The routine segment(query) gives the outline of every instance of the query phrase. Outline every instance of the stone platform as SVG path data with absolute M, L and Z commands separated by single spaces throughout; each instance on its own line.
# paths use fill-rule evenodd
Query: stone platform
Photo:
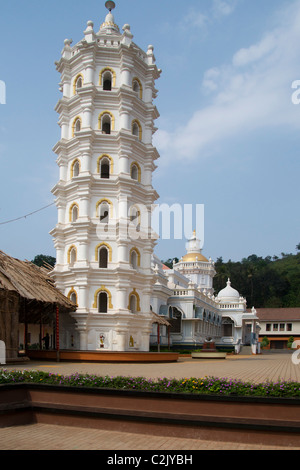
M 179 353 L 169 352 L 142 352 L 134 351 L 126 352 L 104 351 L 81 351 L 61 350 L 58 352 L 55 350 L 26 350 L 26 356 L 31 360 L 54 361 L 56 360 L 64 362 L 73 362 L 106 363 L 157 363 L 176 362 L 179 357 Z

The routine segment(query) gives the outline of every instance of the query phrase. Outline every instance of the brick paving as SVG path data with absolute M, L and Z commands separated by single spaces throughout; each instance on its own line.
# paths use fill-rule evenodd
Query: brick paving
M 166 450 L 170 451 L 203 450 L 279 450 L 278 446 L 271 446 L 239 443 L 219 442 L 214 441 L 162 436 L 153 436 L 138 434 L 112 431 L 61 426 L 40 423 L 29 425 L 4 428 L 0 428 L 0 450 L 111 450 L 131 450 L 135 451 L 142 450 L 162 451 Z M 289 450 L 300 450 L 300 448 L 289 448 Z
M 6 369 L 25 369 L 42 370 L 67 375 L 75 372 L 82 373 L 113 376 L 121 375 L 126 376 L 142 376 L 148 378 L 158 378 L 163 377 L 174 378 L 216 376 L 255 382 L 275 381 L 282 379 L 300 381 L 300 365 L 293 364 L 291 351 L 286 353 L 265 353 L 261 355 L 253 356 L 230 356 L 229 354 L 225 360 L 209 360 L 193 359 L 189 357 L 180 357 L 179 362 L 156 364 L 152 363 L 140 364 L 127 363 L 121 364 L 109 363 L 79 363 L 57 362 L 31 362 L 24 364 L 7 365 L 3 366 Z
M 180 451 L 189 450 L 278 450 L 282 448 L 272 446 L 214 441 L 162 436 L 156 436 L 104 430 L 50 425 L 42 423 L 30 424 L 32 425 L 0 428 L 0 450 L 131 450 L 135 451 L 142 450 Z M 197 360 L 182 356 L 177 363 L 161 364 L 112 364 L 78 363 L 34 362 L 1 366 L 5 369 L 26 369 L 43 370 L 66 375 L 75 372 L 114 376 L 118 375 L 133 376 L 143 376 L 148 378 L 167 377 L 172 378 L 212 376 L 236 378 L 255 382 L 285 380 L 295 380 L 300 382 L 300 365 L 292 363 L 292 353 L 279 354 L 275 353 L 267 353 L 257 356 L 228 356 L 226 360 Z M 300 443 L 298 448 L 287 448 L 300 450 Z

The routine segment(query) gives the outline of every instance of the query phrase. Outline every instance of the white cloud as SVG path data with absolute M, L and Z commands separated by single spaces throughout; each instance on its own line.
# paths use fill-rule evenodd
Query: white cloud
M 236 0 L 213 0 L 212 10 L 215 17 L 219 17 L 228 16 L 233 13 L 237 5 L 238 1 Z
M 275 33 L 270 33 L 265 37 L 257 44 L 252 45 L 248 48 L 242 48 L 234 55 L 233 60 L 233 65 L 238 67 L 239 66 L 244 66 L 256 61 L 260 60 L 272 51 L 276 47 L 277 43 L 277 39 Z
M 186 30 L 187 27 L 192 27 L 190 26 L 202 29 L 206 26 L 209 20 L 208 16 L 201 12 L 196 10 L 197 9 L 189 9 L 188 13 L 186 15 L 183 20 L 183 26 Z
M 211 103 L 205 107 L 196 110 L 185 125 L 178 124 L 174 132 L 170 133 L 163 130 L 157 131 L 156 144 L 163 158 L 167 161 L 172 158 L 199 158 L 210 154 L 215 146 L 235 137 L 246 136 L 256 130 L 269 129 L 288 126 L 296 128 L 300 128 L 300 106 L 293 105 L 291 101 L 292 91 L 292 82 L 300 77 L 299 59 L 300 55 L 300 0 L 296 0 L 281 15 L 281 23 L 272 31 L 267 32 L 261 40 L 247 48 L 240 49 L 234 54 L 231 62 L 205 71 L 203 82 L 203 89 L 211 94 Z
M 204 29 L 213 23 L 220 18 L 228 16 L 233 13 L 237 5 L 240 0 L 213 0 L 211 4 L 210 10 L 206 13 L 204 13 L 195 8 L 190 8 L 184 18 L 181 26 L 185 29 L 192 27 L 199 29 Z

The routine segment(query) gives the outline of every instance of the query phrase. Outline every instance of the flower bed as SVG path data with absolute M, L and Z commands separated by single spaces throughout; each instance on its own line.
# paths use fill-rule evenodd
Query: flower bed
M 115 377 L 91 375 L 85 375 L 76 373 L 66 376 L 39 371 L 10 371 L 3 369 L 0 372 L 0 384 L 27 383 L 34 383 L 70 386 L 79 388 L 84 387 L 153 392 L 171 392 L 181 394 L 199 394 L 242 397 L 245 396 L 262 397 L 295 398 L 300 397 L 300 382 L 288 381 L 267 382 L 258 384 L 225 378 L 210 377 L 206 376 L 202 378 L 189 378 L 177 379 L 161 378 L 156 380 L 148 379 L 141 377 L 129 377 L 117 376 Z

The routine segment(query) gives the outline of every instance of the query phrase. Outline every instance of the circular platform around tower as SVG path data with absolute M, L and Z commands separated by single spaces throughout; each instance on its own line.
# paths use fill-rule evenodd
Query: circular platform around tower
M 48 360 L 52 361 L 57 359 L 62 362 L 81 362 L 130 363 L 156 363 L 177 362 L 179 357 L 179 353 L 169 352 L 148 352 L 130 351 L 126 352 L 110 351 L 82 351 L 60 350 L 58 354 L 56 350 L 26 350 L 26 356 L 32 360 Z

